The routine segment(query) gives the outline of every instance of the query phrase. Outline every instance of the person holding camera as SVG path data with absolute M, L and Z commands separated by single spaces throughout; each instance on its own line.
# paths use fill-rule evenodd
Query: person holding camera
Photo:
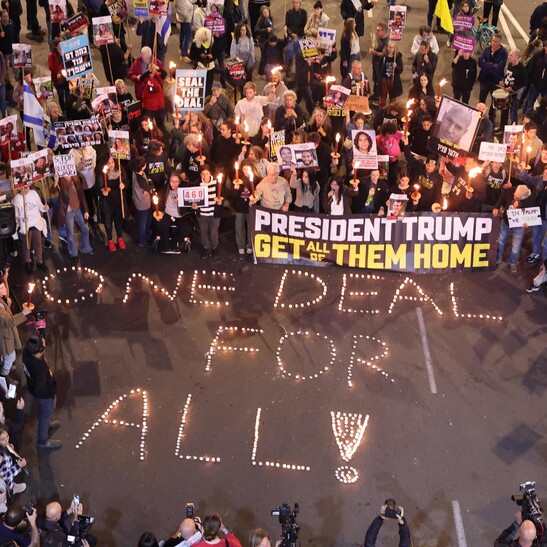
M 30 336 L 23 351 L 24 372 L 27 379 L 27 386 L 35 401 L 37 412 L 38 425 L 37 430 L 37 449 L 54 450 L 62 447 L 62 441 L 49 439 L 49 435 L 60 427 L 59 421 L 52 421 L 55 406 L 57 385 L 52 373 L 44 357 L 45 345 L 43 338 L 39 336 Z
M 19 504 L 11 504 L 8 509 L 4 518 L 0 523 L 0 545 L 10 541 L 15 543 L 18 547 L 38 547 L 40 544 L 40 538 L 36 523 L 37 514 L 34 508 L 27 506 L 25 508 Z M 27 536 L 30 528 L 30 537 Z
M 43 543 L 47 540 L 55 540 L 60 541 L 63 546 L 67 543 L 67 536 L 71 535 L 77 520 L 83 513 L 83 505 L 77 499 L 73 499 L 68 510 L 64 511 L 60 503 L 56 502 L 47 503 L 45 511 L 45 516 L 40 515 L 37 519 L 37 524 Z M 97 542 L 95 537 L 87 533 L 85 538 L 80 538 L 82 546 L 89 546 L 93 547 Z M 70 517 L 73 517 L 71 522 Z
M 410 532 L 408 524 L 404 515 L 404 510 L 402 506 L 397 507 L 395 500 L 389 498 L 381 508 L 379 514 L 372 522 L 367 531 L 365 536 L 364 547 L 375 547 L 378 535 L 386 518 L 397 520 L 399 527 L 399 547 L 410 547 L 411 543 Z
M 540 540 L 537 537 L 537 532 L 536 527 L 531 520 L 522 520 L 522 511 L 518 511 L 515 515 L 515 521 L 501 533 L 494 543 L 494 547 L 536 547 L 534 546 L 543 547 L 547 546 L 547 536 Z

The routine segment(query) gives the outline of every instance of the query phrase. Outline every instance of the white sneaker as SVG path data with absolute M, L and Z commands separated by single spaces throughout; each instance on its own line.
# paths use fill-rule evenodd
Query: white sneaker
M 13 490 L 13 494 L 19 494 L 25 491 L 26 489 L 26 484 L 24 483 L 14 483 Z

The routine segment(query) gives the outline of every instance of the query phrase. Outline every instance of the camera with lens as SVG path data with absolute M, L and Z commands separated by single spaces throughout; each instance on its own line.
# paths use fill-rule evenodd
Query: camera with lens
M 520 485 L 520 494 L 512 495 L 511 499 L 521 507 L 522 519 L 532 521 L 536 527 L 538 540 L 542 540 L 545 533 L 545 521 L 542 513 L 543 509 L 536 493 L 536 482 L 529 481 Z
M 401 515 L 401 513 L 397 505 L 395 500 L 393 498 L 389 498 L 385 500 L 385 504 L 386 508 L 384 514 L 385 518 L 398 519 Z
M 82 546 L 82 540 L 86 540 L 88 537 L 88 533 L 90 529 L 94 522 L 94 517 L 80 515 L 73 523 L 71 529 L 70 534 L 67 535 L 67 540 L 69 545 Z
M 290 547 L 296 545 L 300 528 L 296 521 L 297 516 L 299 512 L 299 503 L 294 503 L 294 509 L 293 511 L 287 503 L 283 503 L 282 505 L 271 511 L 271 516 L 278 516 L 282 529 L 282 536 L 281 547 Z
M 25 514 L 31 516 L 33 515 L 35 510 L 36 502 L 35 500 L 30 500 L 24 507 Z

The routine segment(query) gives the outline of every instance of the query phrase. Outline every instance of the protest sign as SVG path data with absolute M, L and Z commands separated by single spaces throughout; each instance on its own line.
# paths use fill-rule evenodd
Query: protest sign
M 167 15 L 168 11 L 168 0 L 150 0 L 149 7 L 149 13 L 157 15 Z
M 378 164 L 378 168 L 380 175 L 380 179 L 385 180 L 387 180 L 389 167 L 389 155 L 378 155 L 377 158 Z
M 389 16 L 388 27 L 393 30 L 394 29 L 402 29 L 406 26 L 407 5 L 389 5 Z
M 25 44 L 13 44 L 12 47 L 13 50 L 12 57 L 13 68 L 24 68 L 33 66 L 32 60 L 32 56 L 31 45 Z
M 484 161 L 499 162 L 503 163 L 506 159 L 508 145 L 504 143 L 481 142 L 480 145 L 479 156 L 479 160 Z
M 303 58 L 311 60 L 318 58 L 318 53 L 316 43 L 314 38 L 299 38 L 299 44 L 300 48 Z
M 344 104 L 344 108 L 351 111 L 355 112 L 359 112 L 367 114 L 371 114 L 369 103 L 369 98 L 365 96 L 360 95 L 356 95 L 350 94 L 347 98 Z
M 66 0 L 49 0 L 49 5 L 50 19 L 51 23 L 60 23 L 66 20 L 67 16 L 67 9 Z
M 277 149 L 280 147 L 285 145 L 285 139 L 286 135 L 285 130 L 280 130 L 282 131 L 272 132 L 269 137 L 269 157 L 271 162 L 277 162 Z
M 208 0 L 206 8 L 206 14 L 213 16 L 222 16 L 224 11 L 224 0 Z
M 17 131 L 17 115 L 11 115 L 3 118 L 0 122 L 0 141 L 3 143 L 7 141 L 8 139 L 12 140 L 18 138 Z
M 377 147 L 376 140 L 376 134 L 374 130 L 352 130 L 353 156 L 354 162 L 354 166 L 360 169 L 378 169 Z
M 520 154 L 522 143 L 523 129 L 523 125 L 510 125 L 504 127 L 503 143 L 507 144 L 507 153 Z
M 332 51 L 332 47 L 336 45 L 336 29 L 318 28 L 317 44 L 317 48 L 321 48 L 325 49 L 326 55 L 330 55 Z
M 130 150 L 130 144 L 129 131 L 117 130 L 108 131 L 109 148 L 111 156 L 115 159 L 126 160 L 131 159 Z
M 208 187 L 205 184 L 200 186 L 180 188 L 178 188 L 178 207 L 188 207 L 195 203 L 200 207 L 208 207 L 209 205 Z
M 318 167 L 318 161 L 314 143 L 299 143 L 301 144 L 282 145 L 278 145 L 276 152 L 277 158 L 277 163 L 280 164 L 283 169 L 287 169 L 294 165 L 297 169 Z
M 149 17 L 148 2 L 148 0 L 134 0 L 134 15 L 136 18 L 140 17 L 147 18 Z
M 453 17 L 453 25 L 455 33 L 464 32 L 462 33 L 472 32 L 474 25 L 474 18 L 475 17 L 461 14 L 458 14 Z
M 45 177 L 52 176 L 53 172 L 53 167 L 50 158 L 51 151 L 47 148 L 30 154 L 27 158 L 30 158 L 33 164 L 33 181 L 37 182 L 41 180 Z
M 276 211 L 253 205 L 249 212 L 249 225 L 256 258 L 260 263 L 292 264 L 316 266 L 336 265 L 374 270 L 388 270 L 421 273 L 491 270 L 495 269 L 499 220 L 488 213 L 420 213 L 408 212 L 397 222 L 386 222 L 385 218 L 374 215 L 342 215 L 334 217 L 320 214 Z
M 65 21 L 64 21 L 63 25 L 66 30 L 70 31 L 70 33 L 74 34 L 84 29 L 89 26 L 89 22 L 87 18 L 83 13 L 79 12 Z
M 396 194 L 392 193 L 387 201 L 387 220 L 393 220 L 404 216 L 408 200 L 407 194 Z
M 54 171 L 56 176 L 63 177 L 67 177 L 76 176 L 77 174 L 75 159 L 71 154 L 62 154 L 53 156 L 54 166 Z
M 97 96 L 92 102 L 92 107 L 94 112 L 97 116 L 100 121 L 112 115 L 112 109 L 110 100 L 107 94 L 103 92 L 103 94 Z
M 223 36 L 226 31 L 226 23 L 225 19 L 221 17 L 211 16 L 206 16 L 204 22 L 204 27 L 210 29 L 213 34 L 218 34 L 218 36 Z
M 203 110 L 205 97 L 205 84 L 208 73 L 204 70 L 176 70 L 175 96 L 179 98 L 173 101 L 181 110 Z
M 67 149 L 88 146 L 98 145 L 103 143 L 103 136 L 100 123 L 95 119 L 89 120 L 80 120 L 57 122 L 54 125 L 58 144 L 61 149 Z
M 90 50 L 89 41 L 87 34 L 82 34 L 60 43 L 64 66 L 67 74 L 67 80 L 71 80 L 78 77 L 93 71 L 93 67 Z
M 236 57 L 237 58 L 226 60 L 226 67 L 231 79 L 236 80 L 241 80 L 245 75 L 245 68 L 244 64 L 242 60 Z
M 83 89 L 83 99 L 91 100 L 93 92 L 94 83 L 94 79 L 85 77 L 83 78 L 77 78 L 77 86 Z
M 510 228 L 523 227 L 524 225 L 529 226 L 538 226 L 542 224 L 542 221 L 540 211 L 540 207 L 532 207 L 526 208 L 507 209 L 507 215 L 509 226 Z
M 432 153 L 451 158 L 458 158 L 462 152 L 470 152 L 472 147 L 482 114 L 478 110 L 447 96 L 442 96 L 435 120 L 431 135 L 427 147 Z
M 15 189 L 19 189 L 33 183 L 33 163 L 32 158 L 26 157 L 22 157 L 16 160 L 11 160 L 10 164 L 13 183 Z
M 53 98 L 53 86 L 52 81 L 50 76 L 44 76 L 46 77 L 33 78 L 32 82 L 33 82 L 34 87 L 37 99 L 40 101 L 44 101 Z
M 98 87 L 95 89 L 96 97 L 105 94 L 107 95 L 110 102 L 110 107 L 113 108 L 116 104 L 117 97 L 116 86 L 106 86 L 104 87 Z
M 332 85 L 329 90 L 325 99 L 326 104 L 333 107 L 340 108 L 344 107 L 347 99 L 351 92 L 351 90 L 340 85 Z
M 464 52 L 473 53 L 475 46 L 476 40 L 472 37 L 463 36 L 458 34 L 454 34 L 452 41 L 452 49 L 456 51 L 460 51 Z
M 114 43 L 114 34 L 112 20 L 112 16 L 103 16 L 101 17 L 92 18 L 93 32 L 94 42 L 96 46 L 105 45 L 105 44 Z
M 141 101 L 136 101 L 127 106 L 127 112 L 128 120 L 131 131 L 134 131 L 138 129 L 143 114 Z

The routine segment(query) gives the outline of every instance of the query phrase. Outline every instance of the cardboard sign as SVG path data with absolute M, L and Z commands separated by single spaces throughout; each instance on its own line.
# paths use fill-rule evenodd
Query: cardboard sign
M 504 127 L 503 143 L 507 144 L 507 152 L 509 153 L 520 154 L 522 143 L 523 125 L 510 125 Z
M 96 97 L 92 102 L 92 107 L 97 116 L 100 121 L 112 115 L 112 107 L 111 102 L 107 94 L 101 94 Z
M 87 18 L 82 12 L 76 14 L 68 19 L 63 23 L 64 28 L 69 31 L 73 34 L 75 34 L 81 30 L 85 29 L 90 24 Z
M 207 71 L 203 70 L 176 70 L 175 97 L 173 102 L 180 110 L 204 110 L 205 92 L 205 84 L 207 76 Z
M 178 201 L 179 207 L 188 207 L 195 203 L 200 207 L 208 207 L 209 203 L 208 186 L 202 185 L 201 186 L 178 188 Z
M 507 209 L 507 216 L 510 228 L 523 227 L 524 225 L 531 226 L 541 225 L 542 221 L 539 207 L 532 207 L 528 208 Z
M 325 103 L 331 107 L 340 108 L 344 107 L 347 99 L 351 92 L 351 90 L 340 85 L 332 85 L 329 89 L 329 91 L 325 99 Z
M 297 169 L 305 169 L 318 167 L 318 159 L 314 143 L 299 143 L 301 144 L 282 145 L 277 147 L 276 153 L 277 157 L 277 163 L 280 164 L 282 169 L 286 169 L 291 167 L 291 165 L 295 165 Z
M 90 50 L 89 41 L 87 34 L 82 34 L 60 43 L 64 66 L 67 74 L 67 80 L 71 80 L 93 71 L 93 67 Z
M 347 98 L 344 104 L 344 108 L 351 111 L 365 113 L 370 113 L 371 111 L 369 105 L 369 98 L 365 96 L 360 95 L 356 95 L 350 94 Z
M 27 157 L 22 157 L 16 160 L 11 160 L 10 164 L 13 183 L 15 189 L 20 189 L 33 183 L 33 161 Z
M 55 155 L 53 158 L 54 164 L 54 171 L 56 176 L 63 177 L 67 177 L 76 176 L 77 174 L 75 159 L 71 154 L 63 154 L 59 155 Z
M 505 162 L 507 155 L 507 151 L 508 145 L 504 143 L 481 142 L 480 145 L 479 156 L 479 160 L 484 161 L 498 162 L 502 163 Z

